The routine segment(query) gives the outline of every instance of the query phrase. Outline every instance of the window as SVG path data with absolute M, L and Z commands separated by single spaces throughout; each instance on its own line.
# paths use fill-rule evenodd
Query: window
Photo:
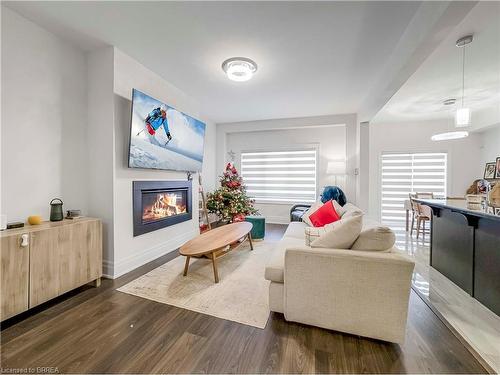
M 406 214 L 404 204 L 405 200 L 409 199 L 409 193 L 422 192 L 433 192 L 435 198 L 446 198 L 447 153 L 383 153 L 381 165 L 382 169 L 381 174 L 381 216 L 382 222 L 395 224 L 404 222 Z
M 248 195 L 260 202 L 281 202 L 308 203 L 316 201 L 316 191 L 317 149 L 302 149 L 300 150 L 278 151 L 264 152 L 260 151 L 250 152 L 242 152 L 241 157 L 241 173 L 243 180 L 246 185 Z

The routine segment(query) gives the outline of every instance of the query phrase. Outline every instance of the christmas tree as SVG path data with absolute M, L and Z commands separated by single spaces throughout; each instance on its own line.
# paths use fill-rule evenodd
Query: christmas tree
M 213 192 L 208 194 L 207 201 L 207 208 L 209 212 L 214 213 L 220 217 L 223 222 L 234 222 L 243 221 L 246 215 L 256 214 L 257 212 L 253 205 L 254 201 L 249 198 L 246 194 L 246 190 L 241 178 L 236 169 L 231 163 L 228 163 L 224 172 L 220 177 L 221 187 Z

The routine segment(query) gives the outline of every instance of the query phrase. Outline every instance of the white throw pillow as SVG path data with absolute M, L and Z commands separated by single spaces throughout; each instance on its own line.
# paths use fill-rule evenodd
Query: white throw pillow
M 333 206 L 336 212 L 342 217 L 345 213 L 347 210 L 339 204 L 336 200 L 332 200 Z
M 352 217 L 345 218 L 324 227 L 328 230 L 317 239 L 311 242 L 311 247 L 339 249 L 350 249 L 351 247 L 358 237 L 362 228 L 362 215 L 357 215 Z
M 324 204 L 320 201 L 316 201 L 316 202 L 312 204 L 310 208 L 304 213 L 302 217 L 302 221 L 307 224 L 307 225 L 312 227 L 314 226 L 309 218 L 310 215 L 312 214 L 322 206 Z
M 308 227 L 304 228 L 305 238 L 305 244 L 306 246 L 310 246 L 313 241 L 317 239 L 328 230 L 326 225 L 323 227 Z
M 393 246 L 394 246 L 396 238 L 394 232 L 390 228 L 386 226 L 376 225 L 363 229 L 354 243 L 351 248 L 352 250 L 375 251 L 390 251 Z
M 347 218 L 355 216 L 361 216 L 363 215 L 363 211 L 359 208 L 351 203 L 348 202 L 342 207 L 344 211 L 344 213 L 342 216 L 342 218 Z

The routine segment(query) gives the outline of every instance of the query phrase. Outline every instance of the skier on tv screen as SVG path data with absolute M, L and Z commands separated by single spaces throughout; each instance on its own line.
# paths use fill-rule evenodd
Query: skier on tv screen
M 172 138 L 169 129 L 166 113 L 166 107 L 167 106 L 163 105 L 159 107 L 152 110 L 148 115 L 145 120 L 146 129 L 150 135 L 155 136 L 157 130 L 162 126 L 168 138 L 167 144 Z

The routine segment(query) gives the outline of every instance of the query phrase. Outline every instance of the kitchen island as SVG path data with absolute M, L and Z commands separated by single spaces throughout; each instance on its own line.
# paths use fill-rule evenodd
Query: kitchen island
M 465 199 L 415 199 L 421 204 L 431 206 L 433 215 L 432 222 L 430 257 L 430 265 L 480 302 L 496 314 L 500 316 L 500 217 L 486 211 L 468 209 Z

